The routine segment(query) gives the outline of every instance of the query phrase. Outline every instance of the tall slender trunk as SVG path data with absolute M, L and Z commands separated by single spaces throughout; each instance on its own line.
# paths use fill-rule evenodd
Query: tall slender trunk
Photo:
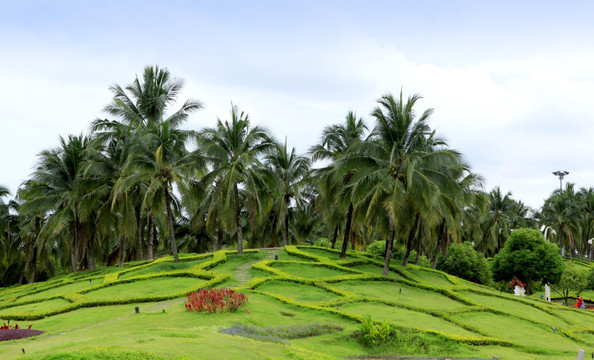
M 123 267 L 124 255 L 124 236 L 122 235 L 120 235 L 119 246 L 118 253 L 118 257 L 119 267 L 121 268 Z
M 33 257 L 31 265 L 31 269 L 30 276 L 28 280 L 29 285 L 30 284 L 35 282 L 36 275 L 37 255 L 37 245 L 35 244 L 33 248 Z
M 351 241 L 351 246 L 352 250 L 355 250 L 356 248 L 356 238 L 355 234 L 356 235 L 354 231 L 351 231 L 350 239 Z
M 338 223 L 335 227 L 332 240 L 331 243 L 331 248 L 334 249 L 336 244 L 337 237 L 338 235 L 339 226 Z
M 290 241 L 289 240 L 289 218 L 288 213 L 284 220 L 284 240 L 285 246 L 289 245 Z
M 416 250 L 417 252 L 415 260 L 415 265 L 419 265 L 420 261 L 421 250 L 422 242 L 422 234 L 420 229 L 417 238 L 417 248 Z
M 94 259 L 94 249 L 95 235 L 95 231 L 91 231 L 91 232 L 88 244 L 87 261 L 87 266 L 88 270 L 92 271 L 96 270 L 96 265 Z
M 137 245 L 137 260 L 141 260 L 144 259 L 143 252 L 143 241 L 142 234 L 143 224 L 141 220 L 141 212 L 140 205 L 138 205 L 135 210 L 136 211 L 137 231 L 136 229 Z
M 165 204 L 167 212 L 167 217 L 169 236 L 171 247 L 172 253 L 174 258 L 174 262 L 179 262 L 177 247 L 173 226 L 173 218 L 171 208 L 170 206 L 171 202 L 171 198 L 168 189 L 168 184 L 165 182 L 163 182 L 163 186 L 165 193 L 165 199 L 166 203 Z
M 236 203 L 236 234 L 238 250 L 238 254 L 243 254 L 243 244 L 242 233 L 241 218 L 240 209 L 239 194 L 237 185 L 235 183 L 234 188 Z
M 406 245 L 406 248 L 403 261 L 402 266 L 405 267 L 408 265 L 408 259 L 410 255 L 411 250 L 414 237 L 419 220 L 419 214 L 417 214 L 414 221 L 413 226 L 410 231 Z
M 346 226 L 343 241 L 340 257 L 342 259 L 346 257 L 346 253 L 350 235 L 351 235 L 351 226 L 353 210 L 353 206 L 350 202 L 347 215 Z
M 217 229 L 217 233 L 216 250 L 219 251 L 220 251 L 222 247 L 223 237 L 224 233 L 222 232 L 224 231 L 221 226 Z
M 440 248 L 442 240 L 444 229 L 445 231 L 445 220 L 442 220 L 439 231 L 437 241 L 436 247 L 433 259 L 432 260 L 432 268 L 435 269 L 438 258 L 440 252 Z
M 385 262 L 382 274 L 383 276 L 387 276 L 389 271 L 389 267 L 392 253 L 394 239 L 395 237 L 395 226 L 391 225 L 390 235 L 388 240 L 386 241 Z
M 154 234 L 155 222 L 154 215 L 150 213 L 149 218 L 148 226 L 149 228 L 149 233 L 147 249 L 147 259 L 149 260 L 153 260 L 154 256 L 153 252 L 154 252 L 153 248 L 154 244 Z
M 72 238 L 71 251 L 71 260 L 72 270 L 73 272 L 77 272 L 78 254 L 78 222 L 75 218 L 74 222 Z

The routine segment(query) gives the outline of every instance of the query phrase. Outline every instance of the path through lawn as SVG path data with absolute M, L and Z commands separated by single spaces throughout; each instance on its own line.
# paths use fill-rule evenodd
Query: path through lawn
M 234 273 L 234 275 L 236 282 L 236 287 L 240 286 L 248 282 L 252 279 L 252 275 L 249 271 L 253 265 L 263 260 L 275 259 L 275 255 L 279 255 L 282 248 L 273 248 L 269 249 L 259 249 L 267 254 L 264 259 L 260 259 L 245 263 L 237 267 Z

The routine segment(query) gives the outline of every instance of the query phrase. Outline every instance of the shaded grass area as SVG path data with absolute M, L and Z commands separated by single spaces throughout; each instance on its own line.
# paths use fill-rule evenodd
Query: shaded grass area
M 287 273 L 291 275 L 309 278 L 320 278 L 345 275 L 347 275 L 350 273 L 336 269 L 330 268 L 312 263 L 311 265 L 307 264 L 288 263 L 282 262 L 273 262 L 271 266 Z
M 61 308 L 70 304 L 69 302 L 62 299 L 53 299 L 41 302 L 11 307 L 0 310 L 0 319 L 4 315 L 8 314 L 17 313 L 33 313 L 50 310 Z
M 385 281 L 343 281 L 343 282 L 332 284 L 333 287 L 366 297 L 375 298 L 418 307 L 430 309 L 446 309 L 448 310 L 464 306 L 464 304 L 437 293 L 409 286 L 405 284 Z
M 258 291 L 266 292 L 293 299 L 299 302 L 312 303 L 334 300 L 339 298 L 339 295 L 327 291 L 316 287 L 284 281 L 275 281 L 270 281 L 257 288 Z
M 89 292 L 85 295 L 94 299 L 130 298 L 137 297 L 143 297 L 155 295 L 165 295 L 178 292 L 178 291 L 197 286 L 205 282 L 199 279 L 182 277 L 168 278 L 162 278 L 148 279 L 122 284 L 118 284 Z

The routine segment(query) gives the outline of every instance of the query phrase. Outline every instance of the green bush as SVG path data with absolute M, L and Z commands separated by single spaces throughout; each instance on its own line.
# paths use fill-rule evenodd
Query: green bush
M 488 285 L 491 280 L 489 269 L 486 260 L 483 255 L 475 251 L 471 243 L 469 242 L 465 242 L 461 244 L 451 244 L 445 257 L 440 257 L 436 268 L 447 273 L 479 284 Z
M 359 330 L 361 335 L 361 340 L 364 345 L 369 346 L 379 346 L 386 345 L 394 339 L 395 331 L 395 327 L 391 324 L 385 321 L 379 322 L 374 322 L 370 316 L 366 316 L 362 322 L 359 326 Z
M 327 248 L 331 248 L 331 243 L 329 239 L 325 238 L 319 238 L 312 244 L 315 246 L 323 247 Z

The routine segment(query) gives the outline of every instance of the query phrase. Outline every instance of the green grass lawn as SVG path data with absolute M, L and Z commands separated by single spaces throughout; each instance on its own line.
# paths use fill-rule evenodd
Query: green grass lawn
M 319 248 L 288 248 L 253 252 L 241 255 L 223 251 L 216 256 L 198 257 L 194 254 L 181 254 L 182 263 L 174 263 L 169 256 L 154 263 L 139 261 L 88 272 L 62 275 L 46 282 L 0 289 L 0 322 L 16 316 L 40 313 L 57 309 L 74 310 L 36 320 L 11 320 L 23 327 L 30 325 L 45 332 L 37 337 L 3 342 L 0 347 L 0 359 L 72 360 L 193 359 L 337 359 L 361 357 L 406 355 L 487 358 L 497 355 L 502 359 L 557 360 L 575 358 L 579 348 L 594 352 L 594 313 L 574 310 L 536 300 L 496 296 L 500 292 L 462 281 L 455 286 L 442 274 L 414 266 L 403 269 L 413 280 L 407 280 L 392 270 L 386 280 L 361 280 L 360 275 L 320 265 L 313 259 L 307 260 L 294 254 L 299 251 L 337 261 L 339 254 Z M 170 295 L 209 285 L 219 287 L 240 287 L 249 301 L 236 312 L 212 314 L 187 312 L 184 305 L 185 298 L 176 298 Z M 329 334 L 290 340 L 287 345 L 219 333 L 220 329 L 237 323 L 262 327 L 297 326 L 316 323 L 338 325 L 342 330 Z M 367 347 L 358 340 L 359 321 L 366 316 L 396 325 L 402 332 L 395 343 L 376 348 Z M 189 277 L 158 277 L 134 279 L 134 277 L 180 270 L 198 271 L 203 264 L 221 256 L 223 261 L 209 270 L 204 279 Z M 283 281 L 281 277 L 251 267 L 259 262 L 274 259 L 275 254 L 280 258 L 270 266 L 290 275 L 293 281 Z M 358 264 L 351 268 L 378 276 L 382 271 L 380 264 Z M 454 299 L 457 293 L 480 306 L 471 306 Z M 98 306 L 98 299 L 104 303 L 124 300 L 127 304 Z M 115 281 L 114 273 L 122 271 L 112 286 L 101 287 L 104 281 Z M 227 273 L 228 278 L 211 282 L 208 278 Z M 365 259 L 354 253 L 349 253 L 348 260 Z M 47 298 L 65 295 L 68 300 Z M 150 301 L 156 296 L 170 300 Z M 501 341 L 513 342 L 514 346 L 504 345 Z M 283 260 L 296 260 L 302 263 L 283 262 Z M 553 335 L 552 326 L 560 330 Z M 134 314 L 137 305 L 141 313 Z M 22 305 L 25 301 L 37 301 Z

